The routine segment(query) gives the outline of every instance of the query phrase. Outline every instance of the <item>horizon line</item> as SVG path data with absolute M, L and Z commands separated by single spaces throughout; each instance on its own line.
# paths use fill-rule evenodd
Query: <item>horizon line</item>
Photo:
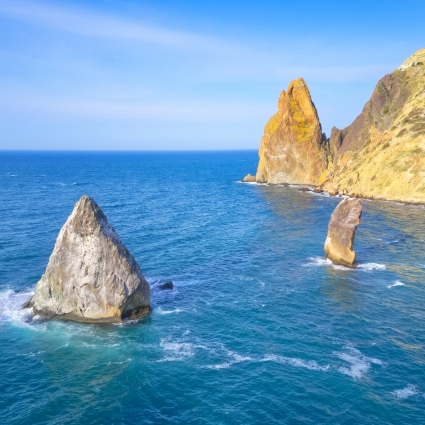
M 32 153 L 41 152 L 51 152 L 76 153 L 76 152 L 83 153 L 93 153 L 97 152 L 102 153 L 114 153 L 149 152 L 153 153 L 158 152 L 229 152 L 252 151 L 258 151 L 258 148 L 252 148 L 240 149 L 237 148 L 233 149 L 120 149 L 89 149 L 85 150 L 79 149 L 0 149 L 0 153 L 5 152 L 34 152 Z

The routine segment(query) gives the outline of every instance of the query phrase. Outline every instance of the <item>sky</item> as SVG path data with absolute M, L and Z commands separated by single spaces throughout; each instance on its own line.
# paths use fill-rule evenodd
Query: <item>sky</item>
M 281 91 L 286 89 L 291 80 L 301 77 L 305 79 L 317 109 L 324 130 L 328 136 L 332 127 L 342 128 L 350 124 L 361 111 L 379 79 L 396 69 L 406 58 L 425 45 L 425 1 L 300 1 L 158 0 L 154 1 L 126 0 L 76 0 L 72 1 L 0 0 L 0 149 L 61 150 L 187 150 L 258 149 L 266 122 L 277 110 L 277 101 Z

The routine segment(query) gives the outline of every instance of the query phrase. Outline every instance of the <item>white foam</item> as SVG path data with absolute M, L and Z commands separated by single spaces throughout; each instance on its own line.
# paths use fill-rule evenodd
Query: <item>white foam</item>
M 234 362 L 241 362 L 248 361 L 252 361 L 252 358 L 248 356 L 242 356 L 236 353 L 230 352 L 229 352 L 232 357 L 234 358 Z
M 311 257 L 308 259 L 310 262 L 306 264 L 303 264 L 303 267 L 312 267 L 319 266 L 317 267 L 326 266 L 330 266 L 335 269 L 340 270 L 352 271 L 352 269 L 339 265 L 334 265 L 330 259 L 321 257 Z
M 340 265 L 331 264 L 332 268 L 336 269 L 337 270 L 352 271 L 353 269 Z
M 303 267 L 323 266 L 332 265 L 332 261 L 327 258 L 317 257 L 311 257 L 308 259 L 310 262 L 306 264 L 303 264 Z
M 377 270 L 385 270 L 386 268 L 387 267 L 383 264 L 375 263 L 366 263 L 364 264 L 360 264 L 356 267 L 360 270 L 368 271 Z
M 166 315 L 168 314 L 184 312 L 185 310 L 177 308 L 173 310 L 164 310 L 160 307 L 158 307 L 155 311 L 162 315 Z
M 205 366 L 205 368 L 210 369 L 220 370 L 221 369 L 226 369 L 230 367 L 233 363 L 227 362 L 223 362 L 225 363 L 222 363 L 214 365 L 209 365 Z
M 163 349 L 171 354 L 170 356 L 166 356 L 162 361 L 166 361 L 183 360 L 183 359 L 193 357 L 195 352 L 193 344 L 187 343 L 165 342 L 162 338 L 160 344 Z
M 194 356 L 197 349 L 209 350 L 206 346 L 199 344 L 195 344 L 187 342 L 170 342 L 168 338 L 166 339 L 164 338 L 160 340 L 160 347 L 169 354 L 169 355 L 158 361 L 162 362 L 167 361 L 178 361 L 185 360 Z
M 391 394 L 400 399 L 405 399 L 412 396 L 417 395 L 418 393 L 416 386 L 411 384 L 409 384 L 403 389 L 392 391 Z
M 252 185 L 256 185 L 267 186 L 267 183 L 250 182 L 243 182 L 239 180 L 237 181 L 236 182 L 236 183 L 245 184 Z
M 405 286 L 405 284 L 400 281 L 397 281 L 393 284 L 388 286 L 388 288 L 390 288 L 398 286 Z
M 359 379 L 363 377 L 370 370 L 371 364 L 382 365 L 382 361 L 378 359 L 368 357 L 364 355 L 357 349 L 353 347 L 346 347 L 347 351 L 340 353 L 335 353 L 340 359 L 350 364 L 350 367 L 340 367 L 338 370 L 339 372 L 352 377 L 354 379 Z
M 369 263 L 361 264 L 357 265 L 356 269 L 352 269 L 345 267 L 341 265 L 334 265 L 330 259 L 321 257 L 311 257 L 307 259 L 311 262 L 303 265 L 304 267 L 325 266 L 330 266 L 338 270 L 352 271 L 357 269 L 361 271 L 384 270 L 387 268 L 384 264 L 374 263 Z
M 24 324 L 31 318 L 32 310 L 31 308 L 25 309 L 22 308 L 22 305 L 26 302 L 33 296 L 34 292 L 15 292 L 12 288 L 4 291 L 0 291 L 0 321 L 8 322 L 12 322 Z
M 130 358 L 126 358 L 128 359 L 122 361 L 118 361 L 112 362 L 114 361 L 110 361 L 104 364 L 108 365 L 120 365 L 131 362 L 133 360 Z
M 295 367 L 299 367 L 317 371 L 321 371 L 325 372 L 329 370 L 330 366 L 328 365 L 324 366 L 320 366 L 315 360 L 305 360 L 297 358 L 293 358 L 282 356 L 271 354 L 273 355 L 267 355 L 260 361 L 269 361 L 284 364 L 289 364 Z
M 205 368 L 218 370 L 221 369 L 226 369 L 237 363 L 249 361 L 253 361 L 252 357 L 246 356 L 242 356 L 236 353 L 229 351 L 227 351 L 227 355 L 232 358 L 231 359 L 231 360 L 217 364 L 213 365 L 209 365 L 205 366 Z

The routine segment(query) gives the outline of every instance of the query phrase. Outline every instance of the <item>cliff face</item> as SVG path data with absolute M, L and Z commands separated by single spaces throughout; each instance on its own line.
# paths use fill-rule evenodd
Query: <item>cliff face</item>
M 323 147 L 327 144 L 323 134 L 317 113 L 306 84 L 302 78 L 290 83 L 286 92 L 282 91 L 278 103 L 278 112 L 270 119 L 265 128 L 259 152 L 259 162 L 255 181 L 275 184 L 280 183 L 311 184 L 318 184 L 321 175 L 326 168 L 326 153 Z
M 256 177 L 257 182 L 307 184 L 319 185 L 324 191 L 352 196 L 423 203 L 425 199 L 425 49 L 421 49 L 406 60 L 398 69 L 382 78 L 378 83 L 370 99 L 364 107 L 362 112 L 351 125 L 341 130 L 333 128 L 329 141 L 324 140 L 319 119 L 304 81 L 300 78 L 290 84 L 286 93 L 282 92 L 279 101 L 279 110 L 266 125 L 259 152 L 260 159 Z
M 362 112 L 351 125 L 342 130 L 333 129 L 330 141 L 331 150 L 334 156 L 334 169 L 323 186 L 324 190 L 356 196 L 413 202 L 425 202 L 425 48 L 417 52 L 408 59 L 396 70 L 379 81 L 370 99 L 366 104 Z

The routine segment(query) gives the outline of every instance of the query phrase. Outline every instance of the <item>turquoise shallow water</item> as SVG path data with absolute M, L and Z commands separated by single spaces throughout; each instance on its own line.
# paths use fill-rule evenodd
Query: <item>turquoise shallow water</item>
M 0 355 L 1 373 L 0 424 L 319 424 L 413 424 L 425 422 L 425 225 L 425 210 L 421 207 L 366 201 L 356 240 L 359 268 L 355 270 L 334 267 L 323 259 L 323 246 L 330 214 L 340 200 L 298 191 L 293 187 L 241 184 L 236 181 L 256 168 L 256 151 L 238 152 L 171 153 L 28 153 L 0 152 Z M 93 196 L 140 265 L 152 288 L 152 314 L 146 319 L 121 325 L 91 325 L 33 320 L 18 306 L 28 298 L 46 265 L 59 230 L 82 193 Z M 155 285 L 171 278 L 175 284 L 174 292 L 158 292 Z

